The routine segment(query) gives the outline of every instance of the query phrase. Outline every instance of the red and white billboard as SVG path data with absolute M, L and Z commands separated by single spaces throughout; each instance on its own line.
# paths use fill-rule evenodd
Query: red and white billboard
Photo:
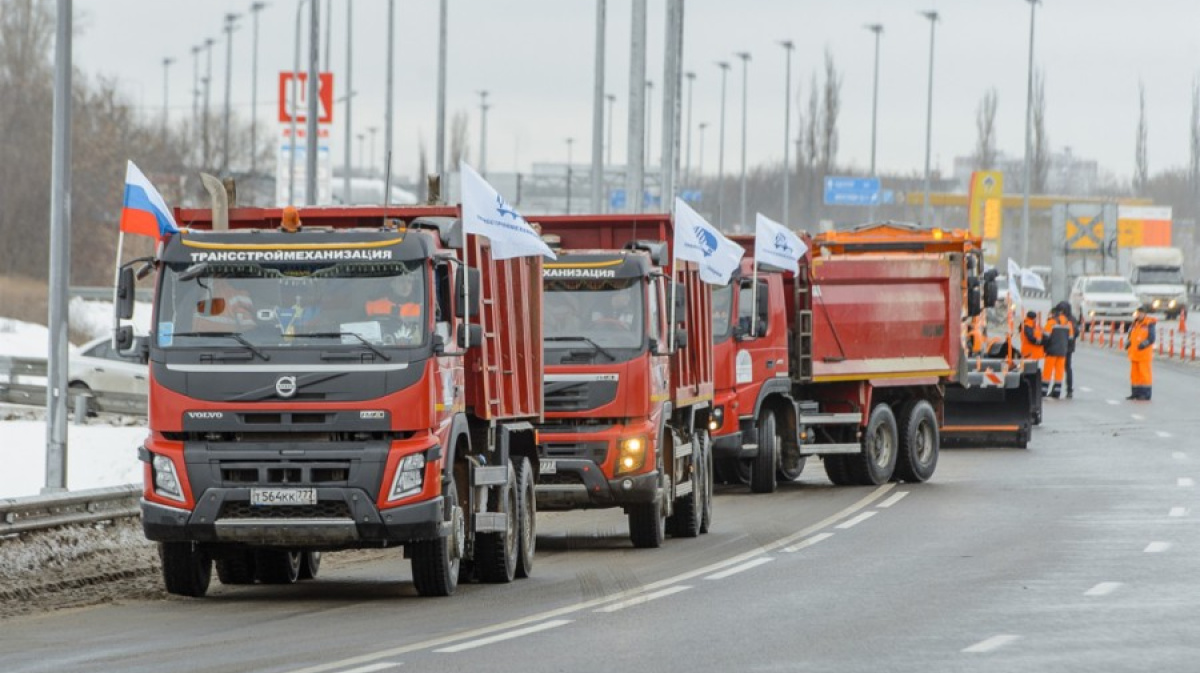
M 299 124 L 306 123 L 308 106 L 307 95 L 307 73 L 280 72 L 279 81 L 279 99 L 278 117 L 280 122 L 290 124 L 292 120 L 291 109 L 296 110 L 295 121 Z M 318 90 L 318 101 L 319 111 L 318 124 L 330 124 L 333 120 L 334 95 L 333 90 L 333 74 L 329 72 L 319 73 Z M 296 100 L 294 106 L 290 105 L 292 101 L 292 80 L 296 78 Z

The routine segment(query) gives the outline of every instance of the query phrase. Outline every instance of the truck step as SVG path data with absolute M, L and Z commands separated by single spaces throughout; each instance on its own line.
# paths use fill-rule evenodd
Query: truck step
M 675 449 L 675 458 L 683 458 L 692 455 L 693 451 L 693 446 L 691 442 L 688 442 L 683 444 L 676 444 Z
M 506 483 L 508 479 L 508 466 L 492 466 L 490 467 L 475 467 L 472 473 L 472 486 L 487 486 L 502 485 Z
M 504 532 L 507 527 L 507 515 L 503 513 L 477 513 L 475 516 L 475 523 L 474 528 L 475 532 L 484 533 L 491 533 Z
M 847 413 L 829 413 L 807 414 L 802 415 L 801 422 L 804 425 L 834 425 L 857 424 L 861 422 L 862 415 L 855 412 L 849 412 Z
M 675 496 L 676 498 L 691 494 L 694 489 L 694 485 L 693 481 L 689 480 L 688 481 L 677 484 L 675 491 Z
M 845 443 L 841 444 L 825 444 L 803 445 L 800 455 L 821 455 L 844 454 L 857 454 L 861 452 L 862 448 L 859 443 Z

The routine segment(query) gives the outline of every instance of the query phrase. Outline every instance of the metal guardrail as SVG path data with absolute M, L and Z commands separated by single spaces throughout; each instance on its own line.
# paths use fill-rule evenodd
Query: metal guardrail
M 142 488 L 136 484 L 98 489 L 15 498 L 0 499 L 0 537 L 22 533 L 47 530 L 61 527 L 136 517 L 140 516 L 139 500 Z
M 71 286 L 68 292 L 71 297 L 79 297 L 85 300 L 104 301 L 112 301 L 113 297 L 113 288 L 102 286 Z M 135 290 L 135 297 L 137 301 L 144 302 L 149 302 L 153 299 L 152 289 L 145 287 Z
M 7 356 L 0 356 L 0 403 L 44 406 L 46 402 L 47 364 L 45 358 Z M 91 390 L 86 395 L 72 396 L 84 398 L 83 405 L 88 403 L 87 398 L 91 398 L 93 410 L 109 413 L 117 413 L 136 416 L 146 416 L 147 397 L 143 394 Z M 71 407 L 76 410 L 86 409 L 78 399 L 71 399 Z

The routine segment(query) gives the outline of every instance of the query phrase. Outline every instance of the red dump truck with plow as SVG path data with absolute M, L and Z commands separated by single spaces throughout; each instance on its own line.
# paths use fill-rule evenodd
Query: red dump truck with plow
M 821 456 L 827 476 L 836 484 L 878 484 L 893 479 L 922 482 L 932 477 L 937 464 L 947 389 L 965 376 L 962 316 L 982 311 L 982 295 L 965 290 L 981 283 L 976 266 L 966 264 L 960 251 L 884 244 L 894 232 L 876 227 L 807 239 L 809 250 L 801 260 L 799 275 L 760 265 L 755 275 L 751 260 L 743 260 L 742 274 L 728 286 L 714 291 L 717 385 L 713 414 L 715 468 L 722 481 L 747 481 L 755 492 L 773 492 L 779 480 L 796 479 L 810 456 Z M 753 255 L 753 238 L 735 238 Z
M 325 208 L 291 209 L 178 210 L 181 232 L 168 237 L 144 270 L 158 270 L 150 339 L 134 343 L 150 364 L 149 436 L 138 450 L 146 474 L 142 508 L 145 535 L 160 544 L 166 588 L 171 593 L 200 597 L 208 591 L 213 564 L 223 584 L 286 583 L 316 576 L 322 551 L 402 546 L 420 595 L 453 594 L 461 577 L 504 582 L 531 572 L 535 531 L 535 425 L 542 417 L 541 258 L 491 259 L 486 238 L 463 236 L 455 208 Z M 119 296 L 132 298 L 135 272 L 128 264 L 120 273 Z M 116 339 L 125 346 L 135 341 L 125 326 Z M 132 305 L 122 299 L 117 316 L 128 319 Z M 462 264 L 468 247 L 470 270 Z
M 673 224 L 669 214 L 637 215 L 530 217 L 548 240 L 558 240 L 558 261 L 545 264 L 545 422 L 539 429 L 538 507 L 543 509 L 622 508 L 627 515 L 630 537 L 635 547 L 659 547 L 666 533 L 689 538 L 707 532 L 711 516 L 712 480 L 709 426 L 713 388 L 711 294 L 694 263 L 672 262 Z

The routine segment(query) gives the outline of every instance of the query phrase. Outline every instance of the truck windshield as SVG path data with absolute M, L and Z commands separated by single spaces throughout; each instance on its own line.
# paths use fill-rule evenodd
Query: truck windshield
M 731 311 L 733 295 L 733 283 L 723 286 L 713 287 L 712 293 L 713 338 L 716 343 L 722 342 L 729 337 L 732 329 Z
M 1151 268 L 1139 268 L 1135 274 L 1134 282 L 1140 284 L 1177 285 L 1183 285 L 1184 281 L 1182 275 L 1181 270 L 1177 268 Z
M 342 264 L 312 267 L 274 267 L 255 264 L 171 266 L 165 272 L 155 312 L 156 344 L 162 348 L 238 347 L 229 337 L 258 348 L 297 347 L 375 346 L 418 347 L 429 341 L 429 306 L 424 267 L 420 261 L 379 264 Z
M 545 281 L 544 335 L 552 347 L 568 341 L 572 337 L 586 337 L 603 348 L 640 349 L 646 340 L 642 279 L 628 279 L 551 279 Z

